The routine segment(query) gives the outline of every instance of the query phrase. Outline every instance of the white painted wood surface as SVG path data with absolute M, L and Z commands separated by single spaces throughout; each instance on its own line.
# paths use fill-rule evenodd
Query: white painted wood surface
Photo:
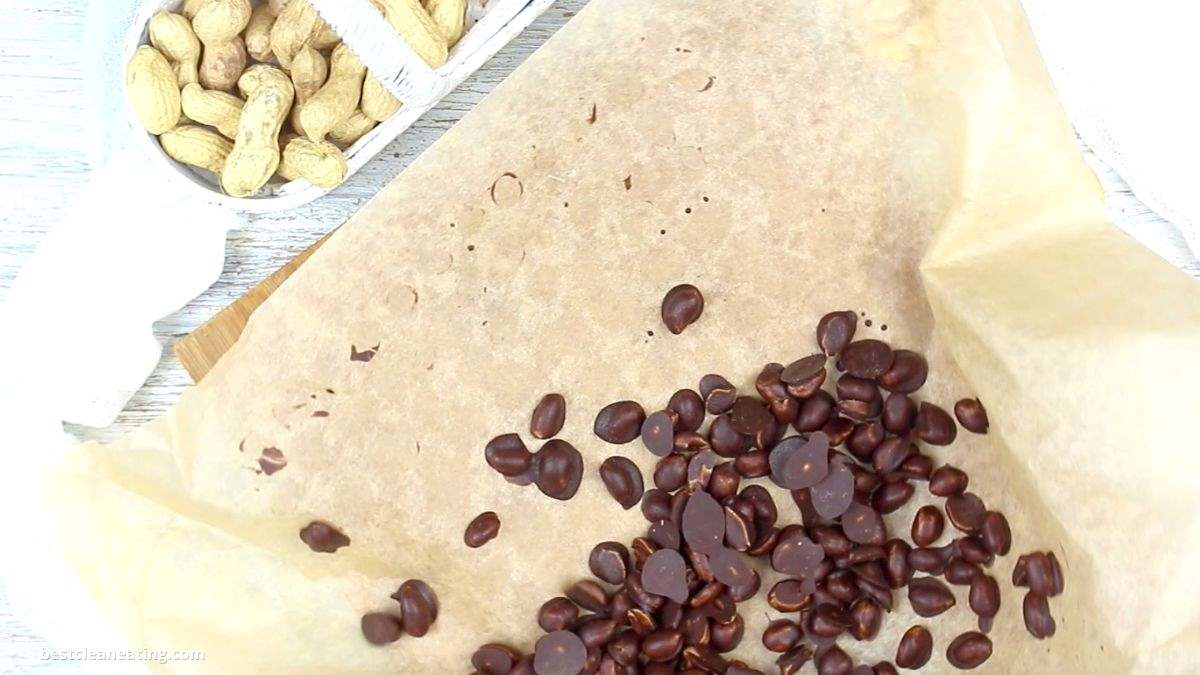
M 80 137 L 87 112 L 79 107 L 86 91 L 84 55 L 76 47 L 86 26 L 86 4 L 76 0 L 3 0 L 0 4 L 0 298 L 4 297 L 15 275 L 48 228 L 61 219 L 90 171 Z M 321 200 L 285 215 L 255 217 L 245 228 L 232 232 L 227 243 L 227 258 L 221 279 L 200 297 L 156 324 L 156 333 L 163 346 L 163 360 L 114 425 L 105 429 L 71 428 L 82 439 L 113 439 L 162 414 L 191 382 L 169 347 L 355 212 L 581 8 L 588 0 L 560 0 L 535 24 L 341 188 Z M 1171 228 L 1135 198 L 1124 181 L 1083 148 L 1104 184 L 1113 221 L 1197 279 L 1200 266 Z M 8 609 L 4 585 L 0 580 L 0 672 L 87 672 L 87 664 L 44 662 L 39 657 L 46 642 Z

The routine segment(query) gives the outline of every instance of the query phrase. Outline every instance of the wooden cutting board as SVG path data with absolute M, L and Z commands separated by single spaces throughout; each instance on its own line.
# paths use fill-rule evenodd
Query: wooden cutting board
M 199 383 L 219 360 L 237 341 L 254 311 L 331 236 L 331 231 L 307 249 L 198 328 L 180 340 L 174 347 L 175 354 L 194 381 Z

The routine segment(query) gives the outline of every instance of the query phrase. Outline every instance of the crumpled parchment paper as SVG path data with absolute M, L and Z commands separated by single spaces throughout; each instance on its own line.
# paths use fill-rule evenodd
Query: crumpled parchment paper
M 111 620 L 136 645 L 207 650 L 207 661 L 155 667 L 210 672 L 463 672 L 475 647 L 492 640 L 532 649 L 537 606 L 584 574 L 590 547 L 602 540 L 628 541 L 646 528 L 638 511 L 624 512 L 605 492 L 596 470 L 609 454 L 629 455 L 650 475 L 654 458 L 637 443 L 608 447 L 590 433 L 594 414 L 608 402 L 633 397 L 652 411 L 711 371 L 747 388 L 766 361 L 786 362 L 815 351 L 813 326 L 826 310 L 854 308 L 873 321 L 858 332 L 927 353 L 932 376 L 920 396 L 948 407 L 960 397 L 979 396 L 990 411 L 992 432 L 926 451 L 969 471 L 974 492 L 1011 519 L 1015 552 L 992 567 L 1006 593 L 994 630 L 995 654 L 978 672 L 1189 672 L 1200 658 L 1200 613 L 1191 572 L 1200 568 L 1194 383 L 1200 380 L 1200 287 L 1105 222 L 1099 188 L 1080 158 L 1015 0 L 879 0 L 729 3 L 722 0 L 596 0 L 520 70 L 337 234 L 255 314 L 240 342 L 170 415 L 114 446 L 86 445 L 52 476 L 51 504 L 63 553 Z M 532 406 L 551 390 L 567 396 L 566 438 L 582 451 L 588 467 L 579 495 L 565 504 L 508 483 L 484 464 L 481 448 L 495 434 L 526 430 Z M 1051 601 L 1059 634 L 1044 642 L 1027 635 L 1009 579 L 1017 551 L 1055 550 L 1066 570 L 1066 594 Z M 388 594 L 411 577 L 426 579 L 442 598 L 441 616 L 430 635 L 377 649 L 358 630 L 362 612 L 395 607 Z M 975 623 L 960 587 L 958 607 L 934 620 L 916 620 L 901 593 L 877 641 L 844 646 L 860 662 L 892 657 L 899 634 L 915 621 L 931 625 L 936 638 L 931 671 L 947 671 L 945 645 Z M 708 298 L 704 316 L 680 336 L 668 335 L 657 315 L 664 292 L 681 281 L 697 284 Z M 764 569 L 764 594 L 741 607 L 748 628 L 738 655 L 765 670 L 771 660 L 757 639 L 772 612 L 761 599 L 779 575 Z M 317 517 L 338 524 L 353 542 L 332 556 L 310 552 L 296 532 Z M 462 545 L 463 527 L 484 509 L 501 514 L 501 536 L 480 550 Z M 264 447 L 282 450 L 288 466 L 270 476 L 254 470 Z M 921 497 L 886 520 L 892 533 L 905 533 Z M 351 347 L 379 349 L 369 362 L 350 360 Z M 775 492 L 785 518 L 799 518 L 786 494 Z

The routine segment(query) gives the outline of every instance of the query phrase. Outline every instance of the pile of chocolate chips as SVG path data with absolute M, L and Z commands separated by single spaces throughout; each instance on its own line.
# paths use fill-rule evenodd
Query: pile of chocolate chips
M 835 642 L 843 633 L 858 641 L 874 639 L 900 588 L 919 617 L 935 617 L 957 604 L 946 583 L 969 586 L 969 607 L 978 617 L 979 629 L 956 636 L 946 646 L 947 661 L 961 669 L 977 668 L 991 656 L 993 645 L 987 634 L 1000 607 L 999 584 L 985 571 L 1011 548 L 1008 520 L 968 490 L 968 474 L 948 464 L 938 467 L 915 444 L 948 445 L 957 437 L 956 422 L 942 407 L 910 398 L 925 382 L 928 367 L 922 355 L 870 339 L 853 341 L 858 317 L 852 312 L 835 312 L 822 317 L 816 331 L 821 352 L 784 365 L 767 364 L 756 379 L 757 396 L 742 395 L 721 375 L 704 375 L 697 389 L 676 392 L 665 409 L 647 416 L 639 403 L 625 400 L 605 407 L 596 418 L 594 432 L 608 443 L 623 444 L 639 438 L 660 459 L 652 476 L 655 487 L 642 493 L 640 472 L 629 476 L 626 464 L 600 472 L 609 491 L 626 509 L 639 502 L 649 530 L 628 546 L 612 541 L 597 544 L 588 559 L 592 575 L 542 605 L 536 620 L 546 633 L 528 656 L 501 643 L 484 645 L 471 658 L 475 673 L 522 675 L 713 673 L 743 675 L 762 672 L 724 657 L 744 638 L 744 624 L 736 605 L 758 594 L 762 581 L 747 559 L 760 556 L 785 577 L 766 591 L 769 606 L 788 616 L 771 622 L 760 638 L 782 675 L 791 675 L 812 659 L 820 675 L 878 675 L 923 667 L 933 654 L 934 638 L 924 625 L 909 627 L 897 647 L 894 661 L 858 666 Z M 1027 627 L 1039 639 L 1055 632 L 1046 599 L 1062 592 L 1062 571 L 1051 552 L 1021 556 L 1012 582 L 1030 588 L 1023 611 Z M 901 509 L 922 481 L 944 504 L 945 515 L 933 504 L 921 508 L 913 520 L 910 542 L 889 535 L 882 515 Z M 783 524 L 768 489 L 742 481 L 765 477 L 790 492 L 802 522 Z M 986 434 L 987 414 L 977 399 L 963 399 L 953 409 L 964 429 Z M 488 463 L 510 477 L 520 466 L 496 461 L 499 438 L 489 444 Z M 945 546 L 933 547 L 948 521 L 961 535 Z M 838 374 L 832 394 L 822 388 L 830 374 L 830 357 Z M 705 432 L 700 432 L 707 414 L 715 416 Z

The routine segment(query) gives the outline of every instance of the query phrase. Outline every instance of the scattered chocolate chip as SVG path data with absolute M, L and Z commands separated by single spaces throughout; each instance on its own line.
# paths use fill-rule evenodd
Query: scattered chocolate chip
M 817 342 L 826 355 L 837 355 L 849 344 L 853 337 L 857 326 L 857 316 L 852 310 L 828 313 L 819 320 L 816 330 Z
M 679 552 L 669 549 L 660 549 L 652 554 L 646 561 L 641 572 L 641 582 L 646 592 L 664 597 L 679 603 L 687 602 L 688 596 L 688 590 L 686 578 L 686 564 Z
M 983 525 L 987 511 L 986 507 L 981 499 L 970 491 L 947 498 L 945 505 L 946 515 L 953 526 L 964 533 L 971 534 L 979 532 Z
M 1022 610 L 1025 625 L 1029 633 L 1037 639 L 1043 639 L 1054 635 L 1056 631 L 1056 623 L 1050 611 L 1048 602 L 1045 596 L 1029 590 L 1024 597 Z
M 1050 553 L 1035 552 L 1020 556 L 1013 574 L 1013 584 L 1019 586 L 1026 586 L 1033 592 L 1046 597 L 1053 597 L 1061 593 L 1063 589 L 1062 574 L 1056 558 Z
M 995 511 L 988 511 L 985 515 L 979 532 L 979 536 L 985 547 L 992 553 L 1000 556 L 1007 555 L 1011 547 L 1011 531 L 1007 519 L 1002 513 Z
M 924 386 L 928 373 L 928 366 L 924 357 L 917 353 L 907 350 L 895 350 L 894 359 L 890 367 L 878 378 L 881 386 L 888 391 L 906 394 L 912 393 Z
M 471 661 L 476 671 L 485 675 L 506 675 L 512 671 L 513 667 L 519 656 L 513 649 L 504 645 L 492 643 L 484 645 L 473 654 Z
M 922 668 L 929 660 L 932 654 L 933 640 L 931 633 L 924 626 L 914 625 L 904 633 L 898 645 L 894 661 L 899 668 L 915 670 Z
M 977 565 L 962 558 L 955 558 L 946 563 L 943 575 L 947 582 L 956 585 L 969 585 L 982 573 Z
M 755 435 L 775 423 L 773 416 L 760 400 L 750 397 L 743 396 L 737 398 L 730 412 L 730 420 L 735 431 L 745 435 Z
M 732 621 L 724 623 L 717 623 L 712 626 L 710 646 L 719 653 L 726 653 L 737 648 L 744 636 L 745 625 L 741 616 L 737 615 Z
M 437 597 L 432 588 L 422 580 L 411 579 L 402 583 L 398 590 L 390 596 L 399 603 L 404 621 L 405 632 L 414 637 L 423 637 L 437 619 L 439 606 Z
M 536 642 L 534 657 L 534 669 L 537 675 L 578 675 L 584 668 L 587 658 L 587 649 L 578 636 L 566 630 L 560 630 L 545 635 Z
M 779 653 L 787 652 L 795 646 L 803 636 L 803 631 L 800 625 L 787 619 L 778 619 L 770 622 L 763 632 L 762 637 L 762 643 L 768 650 Z
M 647 533 L 648 538 L 652 541 L 660 548 L 666 548 L 677 550 L 680 548 L 682 541 L 681 534 L 678 526 L 674 520 L 662 520 L 652 523 Z
M 922 402 L 919 407 L 913 433 L 918 438 L 932 445 L 944 446 L 953 442 L 957 434 L 957 427 L 952 417 L 944 410 L 938 406 L 927 402 Z
M 498 535 L 501 525 L 498 515 L 494 512 L 488 511 L 478 515 L 469 523 L 464 533 L 464 543 L 470 548 L 479 548 L 493 539 Z
M 973 433 L 986 434 L 989 426 L 989 422 L 986 411 L 981 402 L 977 399 L 962 399 L 955 403 L 954 410 L 955 416 L 962 426 Z
M 817 656 L 817 669 L 818 675 L 851 675 L 853 668 L 853 663 L 850 657 L 837 646 L 835 645 Z
M 403 633 L 402 619 L 392 614 L 381 612 L 372 612 L 361 616 L 361 629 L 364 636 L 369 643 L 379 646 L 385 645 L 399 640 Z
M 663 322 L 672 333 L 678 335 L 687 327 L 700 318 L 704 308 L 704 299 L 700 290 L 691 284 L 682 284 L 671 288 L 664 297 L 661 307 L 661 314 Z
M 866 402 L 872 402 L 880 399 L 879 390 L 874 381 L 845 374 L 839 378 L 836 384 L 836 390 L 837 398 L 841 400 L 856 400 Z
M 536 438 L 544 440 L 551 438 L 560 432 L 565 422 L 566 407 L 565 398 L 560 394 L 552 393 L 544 396 L 536 406 L 532 414 L 530 426 L 530 432 Z
M 670 414 L 665 411 L 659 411 L 647 416 L 641 426 L 640 433 L 643 443 L 650 452 L 660 457 L 665 457 L 674 450 L 674 423 Z
M 878 474 L 887 474 L 895 471 L 915 450 L 907 437 L 890 437 L 879 444 L 872 455 L 872 466 Z
M 912 428 L 915 423 L 917 412 L 917 405 L 906 394 L 894 392 L 888 395 L 884 401 L 882 413 L 882 424 L 887 431 L 893 434 L 902 435 L 907 434 Z
M 805 644 L 800 644 L 784 654 L 776 660 L 780 675 L 794 675 L 799 672 L 808 661 L 812 660 L 813 656 L 812 648 Z
M 914 612 L 919 616 L 927 618 L 937 616 L 948 610 L 956 604 L 955 597 L 948 587 L 938 580 L 931 577 L 912 578 L 908 586 L 908 598 Z
M 710 414 L 719 415 L 729 411 L 732 407 L 736 399 L 736 388 L 725 378 L 716 374 L 707 374 L 701 378 L 699 385 L 699 392 L 705 403 L 706 409 Z
M 328 523 L 320 521 L 313 521 L 300 530 L 299 537 L 312 551 L 320 553 L 335 553 L 339 548 L 350 545 L 351 541 L 348 537 L 334 526 Z
M 713 471 L 719 460 L 718 456 L 712 451 L 701 451 L 692 456 L 688 464 L 688 483 L 701 489 L 707 487 Z
M 697 431 L 702 426 L 705 415 L 704 400 L 694 391 L 690 389 L 682 389 L 674 393 L 668 403 L 667 408 L 677 414 L 677 424 L 676 431 Z
M 860 598 L 853 603 L 848 611 L 850 622 L 849 633 L 857 640 L 870 640 L 876 637 L 882 623 L 883 613 L 879 606 L 867 598 Z
M 912 577 L 913 572 L 907 558 L 911 548 L 905 541 L 898 539 L 891 539 L 884 544 L 885 559 L 884 572 L 890 588 L 897 589 L 904 587 Z
M 915 488 L 907 481 L 885 483 L 882 487 L 878 488 L 872 496 L 871 505 L 878 511 L 883 514 L 893 513 L 903 507 L 915 492 Z
M 873 508 L 857 503 L 853 503 L 842 517 L 842 528 L 848 538 L 855 543 L 881 545 L 886 541 L 886 537 L 882 522 L 877 512 Z
M 489 441 L 485 447 L 485 459 L 488 465 L 501 474 L 507 477 L 514 477 L 522 475 L 529 470 L 533 457 L 519 436 L 515 432 L 498 436 Z
M 870 379 L 877 379 L 886 372 L 892 366 L 894 358 L 893 352 L 889 345 L 881 341 L 872 339 L 866 339 L 850 343 L 842 352 L 840 360 L 848 373 L 856 377 Z
M 994 617 L 1000 609 L 1001 599 L 999 585 L 993 577 L 980 573 L 971 581 L 968 598 L 970 607 L 979 617 Z
M 579 608 L 567 598 L 559 596 L 546 601 L 539 609 L 537 620 L 540 627 L 548 633 L 567 629 L 576 623 L 579 616 Z
M 921 547 L 931 546 L 942 534 L 944 526 L 944 519 L 942 513 L 936 506 L 930 505 L 920 507 L 914 516 L 911 529 L 912 542 Z
M 652 523 L 656 521 L 670 519 L 671 515 L 671 495 L 662 490 L 656 489 L 645 490 L 641 504 L 641 510 L 643 515 L 646 520 Z
M 569 500 L 576 494 L 582 479 L 584 464 L 581 454 L 570 444 L 560 439 L 553 439 L 545 443 L 534 456 L 537 476 L 536 483 L 540 491 L 550 497 L 559 500 Z
M 960 635 L 951 642 L 946 653 L 947 659 L 954 667 L 964 670 L 974 669 L 989 659 L 992 653 L 992 642 L 986 635 L 972 631 Z
M 658 489 L 669 492 L 673 492 L 684 486 L 687 481 L 688 460 L 684 455 L 673 453 L 658 461 L 653 476 L 654 484 Z
M 589 579 L 584 579 L 575 583 L 565 592 L 565 596 L 577 605 L 586 610 L 598 613 L 606 613 L 608 608 L 609 600 L 608 594 L 600 584 Z
M 642 642 L 642 653 L 650 662 L 663 663 L 670 661 L 678 656 L 682 650 L 684 643 L 684 635 L 676 629 L 661 629 L 646 636 Z M 642 672 L 649 672 L 648 669 Z
M 611 456 L 602 463 L 599 471 L 601 479 L 610 495 L 626 510 L 633 508 L 641 499 L 644 491 L 643 478 L 637 465 L 627 458 L 619 456 Z
M 853 431 L 846 440 L 846 447 L 858 460 L 865 462 L 871 462 L 874 450 L 885 440 L 886 434 L 883 426 L 878 420 L 869 422 L 861 422 L 853 426 Z M 831 446 L 836 444 L 831 439 Z
M 812 487 L 825 479 L 828 474 L 830 465 L 828 456 L 829 444 L 828 437 L 822 432 L 816 431 L 805 441 L 798 437 L 791 437 L 779 443 L 771 452 L 772 476 L 777 483 L 786 489 L 795 490 Z
M 832 396 L 823 390 L 818 390 L 802 402 L 798 416 L 792 427 L 802 433 L 817 431 L 830 421 L 833 415 L 836 404 Z
M 278 448 L 272 447 L 268 447 L 263 449 L 258 462 L 261 470 L 265 475 L 270 476 L 286 467 L 287 461 L 283 453 Z
M 713 467 L 706 490 L 719 502 L 735 495 L 740 485 L 741 479 L 732 462 L 724 462 Z
M 641 432 L 642 425 L 646 418 L 645 412 L 641 405 L 634 401 L 625 400 L 613 403 L 606 406 L 598 413 L 593 426 L 594 433 L 603 440 L 612 444 L 622 444 L 630 442 L 637 438 Z
M 780 374 L 780 380 L 784 383 L 790 385 L 803 383 L 824 372 L 827 359 L 825 354 L 814 354 L 797 360 L 788 365 Z
M 798 530 L 790 530 L 780 536 L 771 554 L 771 564 L 774 569 L 784 574 L 807 577 L 811 576 L 825 558 L 826 552 L 821 546 L 805 536 L 802 528 Z
M 707 492 L 700 491 L 692 495 L 684 508 L 681 523 L 681 529 L 684 539 L 692 549 L 702 553 L 709 553 L 722 548 L 725 534 L 725 514 L 719 503 Z
M 721 547 L 708 554 L 709 564 L 716 581 L 728 587 L 740 587 L 751 582 L 754 573 L 743 558 L 741 554 L 731 549 Z
M 894 472 L 912 480 L 917 480 L 928 481 L 933 471 L 933 460 L 929 456 L 918 453 L 913 453 L 908 456 Z
M 839 517 L 849 508 L 854 496 L 854 476 L 846 461 L 839 456 L 830 462 L 828 474 L 821 482 L 811 487 L 810 490 L 813 507 L 820 517 L 832 520 Z
M 967 488 L 969 481 L 967 474 L 959 469 L 950 465 L 942 465 L 930 475 L 929 490 L 931 494 L 941 497 L 949 497 L 963 493 Z

